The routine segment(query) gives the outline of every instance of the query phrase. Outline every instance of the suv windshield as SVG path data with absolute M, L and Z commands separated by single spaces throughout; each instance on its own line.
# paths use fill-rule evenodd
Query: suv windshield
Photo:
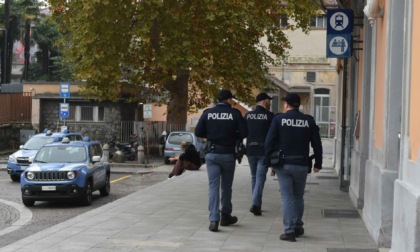
M 53 142 L 54 138 L 51 136 L 44 136 L 42 137 L 33 137 L 31 138 L 24 144 L 23 149 L 32 150 L 38 150 L 45 144 Z
M 40 149 L 35 158 L 34 162 L 51 163 L 78 163 L 83 162 L 87 159 L 86 150 L 84 147 L 74 146 L 48 146 Z
M 174 133 L 170 135 L 168 139 L 168 143 L 176 145 L 180 145 L 183 142 L 189 142 L 193 143 L 193 138 L 192 134 L 186 133 Z

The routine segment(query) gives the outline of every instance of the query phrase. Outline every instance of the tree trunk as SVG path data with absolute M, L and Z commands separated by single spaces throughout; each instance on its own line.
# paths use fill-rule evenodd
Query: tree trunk
M 25 29 L 24 48 L 24 65 L 23 80 L 27 81 L 28 79 L 29 64 L 30 58 L 30 22 L 31 24 L 30 20 L 27 20 L 25 23 Z
M 167 83 L 166 87 L 170 93 L 170 100 L 167 106 L 167 123 L 168 125 L 172 124 L 185 125 L 187 121 L 188 101 L 188 90 L 189 70 L 180 70 L 174 82 Z

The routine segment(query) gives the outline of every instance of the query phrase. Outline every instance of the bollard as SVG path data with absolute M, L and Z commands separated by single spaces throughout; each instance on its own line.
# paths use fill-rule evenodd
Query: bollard
M 114 153 L 113 157 L 113 161 L 116 163 L 125 163 L 125 157 L 122 151 L 118 150 Z
M 139 145 L 137 149 L 138 155 L 138 163 L 140 164 L 144 164 L 145 159 L 144 148 L 142 145 Z
M 109 146 L 106 142 L 103 146 L 103 155 L 101 161 L 104 162 L 108 162 L 109 160 Z

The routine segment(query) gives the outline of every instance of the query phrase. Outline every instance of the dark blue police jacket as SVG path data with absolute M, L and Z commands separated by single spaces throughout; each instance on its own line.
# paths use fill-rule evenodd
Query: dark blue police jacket
M 231 107 L 228 103 L 220 102 L 212 108 L 205 110 L 199 120 L 196 126 L 195 130 L 195 134 L 197 137 L 206 138 L 214 144 L 229 147 L 235 147 L 237 140 L 241 140 L 247 137 L 248 133 L 246 122 L 242 115 L 240 111 Z
M 245 116 L 247 123 L 249 133 L 247 138 L 246 153 L 247 156 L 264 156 L 264 143 L 269 129 L 274 116 L 274 114 L 261 106 L 257 105 L 255 110 L 248 112 Z
M 311 144 L 315 157 L 315 162 L 314 167 L 322 170 L 322 145 L 318 126 L 317 126 L 313 117 L 302 113 L 297 109 L 293 110 L 290 110 L 285 113 L 279 114 L 275 116 L 272 123 L 265 142 L 265 162 L 267 162 L 272 152 L 282 150 L 286 159 L 285 163 L 301 165 L 308 165 L 309 149 Z M 294 157 L 299 156 L 306 157 L 303 159 L 295 158 Z M 292 157 L 289 160 L 288 157 Z

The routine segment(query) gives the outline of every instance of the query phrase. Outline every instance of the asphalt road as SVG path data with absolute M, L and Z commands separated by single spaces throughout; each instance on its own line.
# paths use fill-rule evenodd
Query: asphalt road
M 85 207 L 79 206 L 73 203 L 59 202 L 36 202 L 35 206 L 28 208 L 32 213 L 32 218 L 27 224 L 15 231 L 0 236 L 0 248 L 21 239 L 83 213 L 101 206 L 137 191 L 167 179 L 168 174 L 163 168 L 148 174 L 111 174 L 111 192 L 109 196 L 105 197 L 101 197 L 98 191 L 94 192 L 94 196 L 92 205 Z M 0 173 L 0 199 L 11 202 L 22 204 L 21 198 L 20 185 L 19 183 L 11 181 L 7 171 L 2 170 Z M 6 204 L 0 203 L 0 230 L 9 226 L 19 218 L 19 212 Z

